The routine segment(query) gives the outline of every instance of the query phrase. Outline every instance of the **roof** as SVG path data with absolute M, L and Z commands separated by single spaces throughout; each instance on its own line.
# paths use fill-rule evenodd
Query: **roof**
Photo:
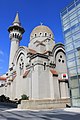
M 57 71 L 53 69 L 50 69 L 50 72 L 54 75 L 58 75 Z
M 6 77 L 0 76 L 0 80 L 1 80 L 5 81 L 6 79 Z
M 42 25 L 38 25 L 40 26 L 35 27 L 32 32 L 31 34 L 36 33 L 43 32 L 47 32 L 53 34 L 53 33 L 49 27 Z
M 43 54 L 46 54 L 52 51 L 47 50 L 49 51 L 44 51 Z
M 11 25 L 8 29 L 9 32 L 15 28 L 16 29 L 18 29 L 18 27 L 22 34 L 25 32 L 24 28 L 22 27 L 19 19 L 19 15 L 17 11 L 16 16 L 14 20 L 13 25 Z
M 27 76 L 30 71 L 31 70 L 26 70 L 23 75 L 23 78 L 27 77 Z
M 42 25 L 38 25 L 40 26 L 35 27 L 32 31 L 30 35 L 30 40 L 31 40 L 36 37 L 35 34 L 36 36 L 37 34 L 37 37 L 40 37 L 40 33 L 44 35 L 41 36 L 44 37 L 46 32 L 47 33 L 49 34 L 46 34 L 48 38 L 49 37 L 53 39 L 53 33 L 49 27 Z M 35 37 L 34 37 L 34 36 L 35 36 Z
M 19 19 L 19 15 L 17 11 L 16 16 L 14 20 L 13 24 L 18 23 L 20 25 L 21 24 Z
M 30 53 L 34 54 L 37 53 L 35 50 L 28 48 L 30 49 L 28 49 Z

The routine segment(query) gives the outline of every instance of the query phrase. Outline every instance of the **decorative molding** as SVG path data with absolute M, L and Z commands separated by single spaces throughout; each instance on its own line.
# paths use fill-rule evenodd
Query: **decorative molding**
M 30 57 L 30 60 L 35 59 L 33 58 L 39 57 L 43 58 L 48 59 L 48 56 L 43 54 L 37 53 L 33 55 Z

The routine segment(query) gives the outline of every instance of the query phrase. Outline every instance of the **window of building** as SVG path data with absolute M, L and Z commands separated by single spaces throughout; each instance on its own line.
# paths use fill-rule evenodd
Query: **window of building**
M 62 63 L 64 63 L 64 60 L 62 60 Z
M 45 36 L 47 36 L 47 33 L 45 33 Z
M 76 6 L 77 8 L 80 7 L 80 1 L 78 0 L 76 2 Z
M 38 34 L 35 34 L 35 38 L 37 35 Z
M 79 88 L 76 88 L 71 90 L 72 92 L 72 97 L 74 98 L 75 97 L 79 97 Z
M 57 60 L 60 62 L 61 62 L 61 59 Z
M 67 60 L 71 59 L 75 57 L 74 52 L 70 52 L 72 53 L 68 53 L 67 56 Z
M 75 8 L 73 8 L 73 9 L 69 11 L 69 13 L 70 15 L 75 12 Z
M 34 71 L 34 64 L 32 62 L 32 67 Z
M 80 32 L 77 32 L 77 33 L 73 35 L 73 40 L 79 39 L 80 37 Z
M 19 62 L 20 71 L 20 75 L 24 74 L 23 73 L 24 63 L 22 61 L 20 64 Z
M 21 56 L 21 61 L 23 61 L 23 58 Z
M 77 76 L 72 76 L 74 77 L 70 77 L 70 87 L 73 88 L 78 87 L 78 81 Z
M 69 36 L 70 38 L 71 32 L 72 31 L 68 31 L 65 35 L 65 37 L 68 37 Z
M 78 66 L 78 73 L 80 76 L 80 66 Z M 79 65 L 80 65 L 80 64 L 79 63 Z
M 71 43 L 67 45 L 66 46 L 66 52 L 73 50 L 73 44 Z
M 63 25 L 67 24 L 68 22 L 69 24 L 69 19 L 67 18 L 65 19 L 63 19 Z
M 78 23 L 78 20 L 76 19 L 72 21 L 71 22 L 71 26 L 72 26 Z
M 74 68 L 69 69 L 69 75 L 72 76 L 76 76 L 77 74 L 77 72 L 76 67 L 71 66 Z
M 62 55 L 60 55 L 60 58 L 62 58 Z
M 40 33 L 40 37 L 42 34 L 43 33 Z
M 72 36 L 71 36 L 67 38 L 65 38 L 65 44 L 67 44 L 71 42 L 72 42 Z
M 14 34 L 13 32 L 13 36 L 14 38 Z
M 68 11 L 70 11 L 70 14 L 75 11 L 75 7 L 74 9 L 75 5 L 76 4 L 73 4 L 68 7 Z
M 65 26 L 64 24 L 64 31 L 65 31 L 70 28 L 70 24 L 68 22 Z
M 74 43 L 75 47 L 76 48 L 80 47 L 80 40 L 76 40 Z
M 76 66 L 75 59 L 72 59 L 67 62 L 68 68 L 70 68 Z
M 15 32 L 15 34 L 15 39 L 17 36 Z
M 68 14 L 67 11 L 68 10 L 63 11 L 62 14 L 63 18 L 66 18 Z
M 44 62 L 44 70 L 46 70 L 46 62 Z
M 51 37 L 52 37 L 51 33 L 50 36 Z
M 76 13 L 70 16 L 70 20 L 72 20 L 78 15 Z

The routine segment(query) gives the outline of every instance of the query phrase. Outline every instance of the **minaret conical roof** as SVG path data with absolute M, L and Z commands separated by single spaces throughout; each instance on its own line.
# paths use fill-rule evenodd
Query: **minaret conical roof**
M 14 26 L 17 22 L 18 25 L 21 25 L 18 12 L 16 14 L 15 20 L 14 18 L 13 24 Z
M 13 22 L 13 26 L 12 24 L 8 29 L 9 32 L 14 29 L 19 29 L 21 31 L 22 35 L 25 31 L 23 27 L 21 25 L 18 12 L 17 11 L 16 16 Z

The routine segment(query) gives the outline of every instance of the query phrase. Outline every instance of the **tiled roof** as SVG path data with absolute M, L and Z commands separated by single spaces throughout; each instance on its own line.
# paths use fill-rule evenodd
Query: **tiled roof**
M 27 76 L 30 71 L 31 70 L 26 70 L 24 74 L 23 73 L 23 78 L 27 77 Z
M 46 54 L 51 51 L 44 51 L 43 54 Z
M 35 50 L 28 48 L 30 49 L 28 49 L 30 53 L 35 54 L 37 52 Z
M 50 70 L 53 75 L 58 75 L 57 71 L 53 69 Z
M 63 74 L 63 77 L 66 77 L 66 74 Z
M 4 77 L 0 76 L 0 80 L 4 80 L 5 82 L 6 78 L 7 77 Z

